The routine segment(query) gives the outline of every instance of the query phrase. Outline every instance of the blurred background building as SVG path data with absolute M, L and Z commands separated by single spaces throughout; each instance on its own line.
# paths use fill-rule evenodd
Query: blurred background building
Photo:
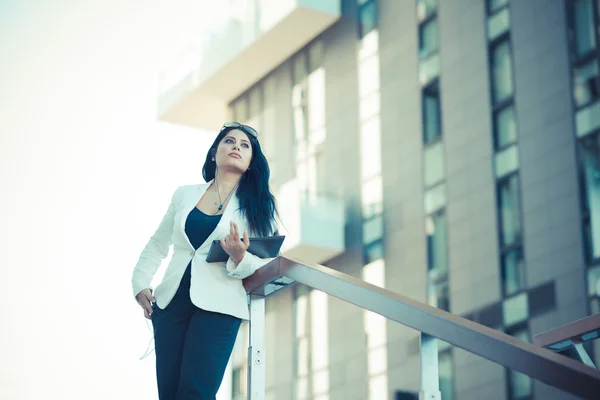
M 322 264 L 529 341 L 533 335 L 600 311 L 600 123 L 599 36 L 600 0 L 239 0 L 230 2 L 220 27 L 211 33 L 203 46 L 189 50 L 190 56 L 163 74 L 158 104 L 160 120 L 205 129 L 217 129 L 224 120 L 236 120 L 256 127 L 272 168 L 272 183 L 289 237 L 289 255 Z M 392 400 L 403 391 L 419 391 L 418 333 L 315 291 L 298 285 L 267 300 L 267 381 L 269 399 L 323 400 L 348 399 Z M 563 399 L 565 394 L 446 344 L 440 344 L 440 380 L 443 399 Z M 234 399 L 246 398 L 247 331 L 242 329 L 226 380 Z

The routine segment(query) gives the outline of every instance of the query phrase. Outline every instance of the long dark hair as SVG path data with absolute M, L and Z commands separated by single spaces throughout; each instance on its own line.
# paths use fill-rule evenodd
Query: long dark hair
M 252 148 L 252 158 L 250 162 L 250 168 L 242 176 L 236 193 L 240 206 L 240 210 L 248 222 L 249 226 L 249 230 L 253 235 L 260 236 L 269 236 L 275 233 L 273 230 L 276 215 L 278 215 L 274 197 L 269 188 L 270 169 L 266 158 L 262 151 L 259 141 L 255 137 L 244 132 L 250 141 Z M 225 128 L 218 135 L 207 153 L 205 162 L 203 166 L 203 177 L 207 183 L 215 178 L 216 168 L 216 162 L 211 160 L 216 152 L 218 145 L 228 132 L 238 128 Z

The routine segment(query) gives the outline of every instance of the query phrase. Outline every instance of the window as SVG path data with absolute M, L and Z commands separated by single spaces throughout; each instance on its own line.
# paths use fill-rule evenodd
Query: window
M 375 242 L 368 245 L 364 246 L 363 251 L 364 264 L 368 264 L 380 259 L 383 259 L 384 255 L 383 242 L 380 240 Z
M 444 157 L 444 147 L 442 142 L 439 141 L 427 147 L 424 151 L 424 182 L 426 187 L 434 186 L 445 178 Z
M 368 244 L 382 239 L 384 234 L 383 215 L 379 214 L 369 219 L 363 221 L 363 244 Z
M 573 95 L 575 102 L 576 108 L 584 107 L 596 101 L 600 98 L 600 80 L 598 64 L 598 60 L 595 59 L 579 67 L 574 68 L 573 77 L 574 75 Z
M 596 35 L 594 23 L 594 17 L 592 0 L 576 0 L 572 2 L 573 6 L 572 10 L 574 22 L 573 33 L 575 48 L 575 53 L 577 57 L 582 56 L 596 49 Z
M 450 311 L 449 288 L 448 279 L 443 279 L 438 282 L 430 282 L 427 289 L 428 303 L 430 305 L 438 308 L 445 311 Z
M 513 95 L 512 60 L 511 49 L 509 41 L 503 41 L 492 50 L 491 60 L 492 76 L 492 91 L 493 103 L 497 104 L 509 98 Z
M 436 81 L 423 90 L 423 102 L 422 106 L 423 120 L 423 140 L 425 144 L 432 142 L 441 136 L 440 100 L 439 86 L 439 82 Z
M 505 176 L 518 170 L 519 166 L 519 155 L 518 146 L 515 144 L 495 154 L 495 173 L 497 178 L 501 178 Z
M 487 28 L 488 36 L 488 40 L 492 41 L 499 37 L 510 29 L 510 15 L 509 10 L 510 9 L 506 8 L 489 18 Z
M 438 7 L 438 0 L 417 0 L 417 13 L 419 20 L 423 20 L 434 13 Z
M 506 252 L 501 258 L 501 270 L 502 286 L 505 296 L 510 296 L 525 287 L 525 273 L 522 249 L 519 247 Z
M 430 214 L 442 208 L 446 205 L 445 183 L 441 183 L 432 188 L 425 191 L 424 200 L 424 206 L 426 214 Z
M 359 37 L 362 38 L 372 31 L 376 29 L 377 25 L 377 17 L 376 0 L 359 0 L 359 8 L 358 12 L 359 26 Z
M 519 178 L 518 175 L 512 175 L 511 177 L 499 183 L 498 192 L 500 223 L 502 247 L 509 246 L 521 241 L 522 234 L 521 229 L 521 219 Z
M 518 133 L 515 111 L 513 106 L 509 104 L 509 106 L 497 112 L 494 119 L 494 136 L 496 149 L 500 150 L 508 146 L 517 142 Z
M 595 260 L 600 260 L 600 133 L 598 134 L 589 136 L 579 141 L 582 164 L 582 177 L 584 194 L 583 198 L 585 215 L 586 247 L 587 258 L 591 263 Z
M 442 211 L 426 218 L 427 251 L 428 267 L 431 277 L 446 273 L 448 269 L 447 255 L 446 222 L 445 214 Z
M 438 24 L 437 19 L 433 19 L 419 26 L 419 54 L 421 58 L 425 58 L 433 53 L 437 52 L 438 48 Z
M 520 400 L 531 399 L 533 394 L 533 389 L 532 380 L 527 376 L 521 373 L 512 370 L 508 370 L 508 397 L 512 400 Z M 529 336 L 527 328 L 523 328 L 512 332 L 506 332 L 519 339 L 529 342 Z
M 509 4 L 509 0 L 488 0 L 488 14 L 492 14 L 498 11 Z

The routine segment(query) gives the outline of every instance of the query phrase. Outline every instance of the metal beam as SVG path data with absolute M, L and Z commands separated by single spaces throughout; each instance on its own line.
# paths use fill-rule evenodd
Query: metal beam
M 503 333 L 371 284 L 329 268 L 316 264 L 305 263 L 284 257 L 280 257 L 259 270 L 253 276 L 245 280 L 244 285 L 248 293 L 266 296 L 271 295 L 265 290 L 271 282 L 286 277 L 378 314 L 428 335 L 437 338 L 460 348 L 569 393 L 586 398 L 595 398 L 600 391 L 600 372 L 574 360 L 507 335 Z
M 598 339 L 600 336 L 600 314 L 595 315 L 580 319 L 551 330 L 539 334 L 534 337 L 534 344 L 541 347 L 545 347 L 556 351 L 560 351 L 576 343 L 584 343 L 587 341 Z

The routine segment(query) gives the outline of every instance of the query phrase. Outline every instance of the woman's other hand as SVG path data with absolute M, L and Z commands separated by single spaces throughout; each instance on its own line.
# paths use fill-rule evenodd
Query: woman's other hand
M 152 293 L 150 289 L 144 289 L 136 295 L 136 299 L 139 305 L 143 308 L 145 317 L 148 319 L 151 319 L 152 312 L 153 312 L 151 303 L 155 302 L 156 300 Z
M 232 221 L 230 223 L 230 233 L 222 239 L 220 241 L 222 246 L 225 251 L 232 259 L 236 264 L 240 263 L 244 257 L 247 250 L 250 244 L 248 236 L 247 231 L 244 231 L 243 238 L 244 239 L 240 240 L 240 235 L 239 230 L 237 224 Z

